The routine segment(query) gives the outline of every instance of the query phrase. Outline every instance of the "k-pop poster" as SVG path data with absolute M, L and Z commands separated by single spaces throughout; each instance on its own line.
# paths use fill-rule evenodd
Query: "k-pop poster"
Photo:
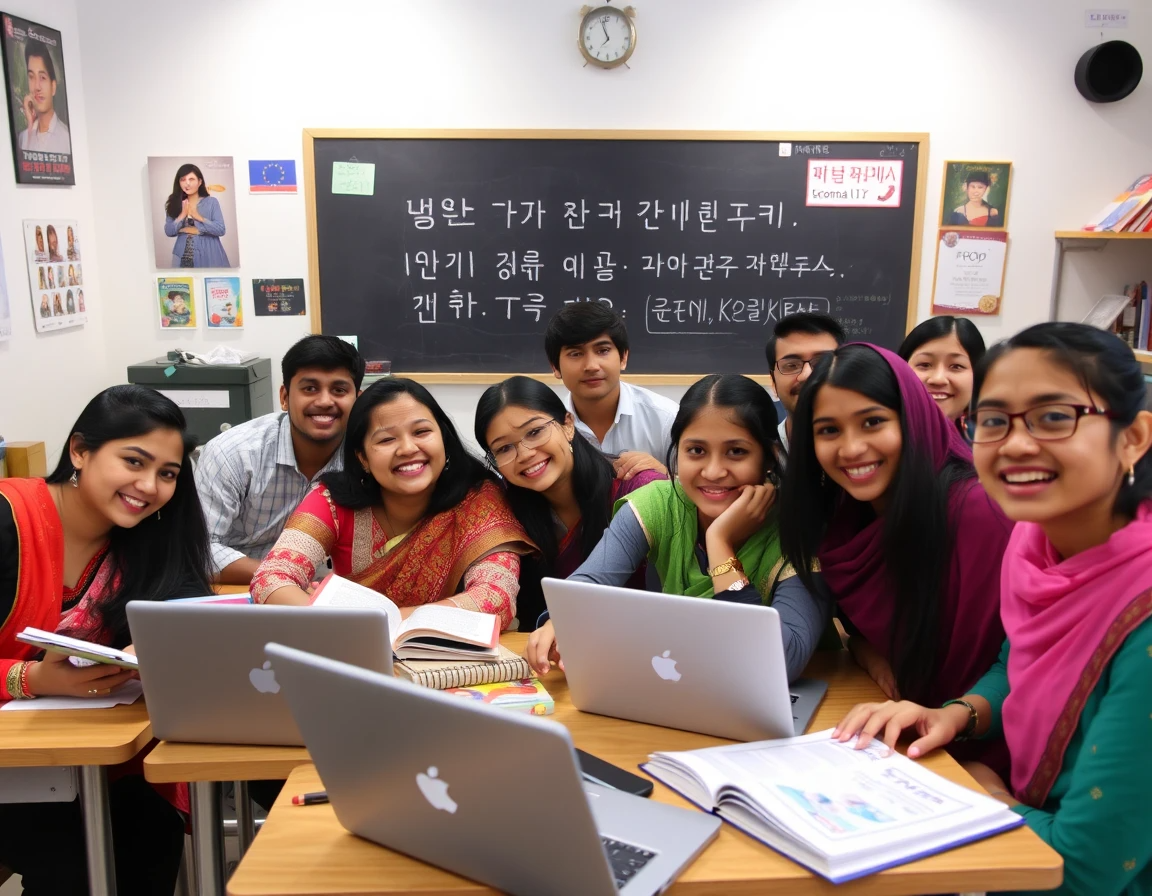
M 83 259 L 81 255 L 78 224 L 75 220 L 40 218 L 23 221 L 27 260 L 34 317 L 37 333 L 83 325 L 87 320 L 87 304 L 85 294 Z
M 59 31 L 7 14 L 0 14 L 0 34 L 17 184 L 76 184 L 69 127 L 70 122 L 61 35 Z

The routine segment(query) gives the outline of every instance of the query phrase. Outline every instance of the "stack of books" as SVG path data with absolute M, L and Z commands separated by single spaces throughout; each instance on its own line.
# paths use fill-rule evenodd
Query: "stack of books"
M 1152 233 L 1152 174 L 1146 174 L 1138 178 L 1090 220 L 1082 229 L 1086 231 L 1104 231 L 1118 233 Z
M 1125 287 L 1123 295 L 1128 299 L 1123 311 L 1112 329 L 1134 349 L 1148 351 L 1149 347 L 1150 327 L 1152 327 L 1152 303 L 1147 282 L 1143 282 Z

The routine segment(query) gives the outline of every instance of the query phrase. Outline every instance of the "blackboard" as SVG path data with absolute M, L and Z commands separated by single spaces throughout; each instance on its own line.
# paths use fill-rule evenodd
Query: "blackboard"
M 632 348 L 627 373 L 661 375 L 670 382 L 710 372 L 766 373 L 763 346 L 779 316 L 802 310 L 825 310 L 842 321 L 850 337 L 896 347 L 915 315 L 927 135 L 912 134 L 795 135 L 631 132 L 388 132 L 304 131 L 313 325 L 315 332 L 356 335 L 365 358 L 391 360 L 394 373 L 450 373 L 455 381 L 491 379 L 492 374 L 548 372 L 542 337 L 549 319 L 567 301 L 607 301 L 624 316 Z M 333 193 L 333 166 L 349 162 L 374 165 L 370 195 Z

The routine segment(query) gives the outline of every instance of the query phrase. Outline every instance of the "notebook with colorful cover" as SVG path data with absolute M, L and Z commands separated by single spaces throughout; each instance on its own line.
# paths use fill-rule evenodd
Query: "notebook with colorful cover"
M 996 799 L 954 783 L 876 742 L 861 751 L 832 739 L 830 730 L 798 737 L 678 752 L 653 753 L 640 768 L 689 800 L 798 863 L 838 884 L 1020 826 L 1025 820 Z
M 554 713 L 555 707 L 553 699 L 537 679 L 527 677 L 522 680 L 484 684 L 471 687 L 445 689 L 445 693 L 465 699 L 470 699 L 491 706 L 536 715 L 546 715 Z
M 500 644 L 496 659 L 410 660 L 397 661 L 394 666 L 394 674 L 426 687 L 440 690 L 511 681 L 534 677 L 527 660 Z

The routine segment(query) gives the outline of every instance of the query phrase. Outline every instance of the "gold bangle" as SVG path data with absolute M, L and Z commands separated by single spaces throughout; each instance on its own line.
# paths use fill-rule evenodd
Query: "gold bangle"
M 720 564 L 708 570 L 708 576 L 714 577 L 734 571 L 738 571 L 742 575 L 746 577 L 745 571 L 741 563 L 735 556 L 729 558 Z

